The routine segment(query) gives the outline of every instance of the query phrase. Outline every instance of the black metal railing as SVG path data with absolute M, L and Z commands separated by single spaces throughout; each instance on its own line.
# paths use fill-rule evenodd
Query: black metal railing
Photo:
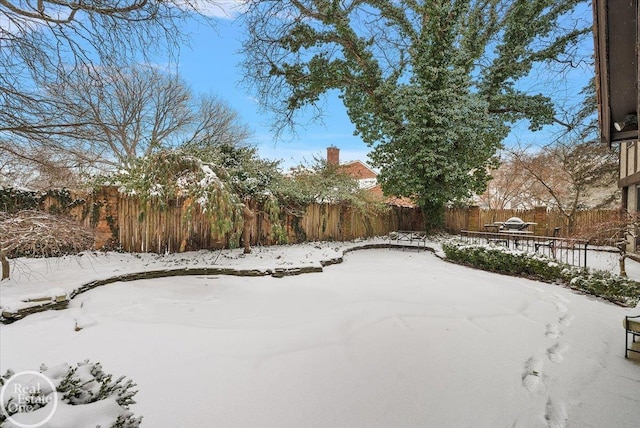
M 584 240 L 549 236 L 537 236 L 525 231 L 484 232 L 461 230 L 460 237 L 465 241 L 470 243 L 481 244 L 491 243 L 526 252 L 543 254 L 560 262 L 579 267 L 587 268 L 587 251 L 588 241 Z

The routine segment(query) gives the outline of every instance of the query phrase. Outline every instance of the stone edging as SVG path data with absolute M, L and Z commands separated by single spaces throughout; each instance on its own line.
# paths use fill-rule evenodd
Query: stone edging
M 431 247 L 421 247 L 384 243 L 380 244 L 367 244 L 343 249 L 342 256 L 320 261 L 320 266 L 310 266 L 268 269 L 240 269 L 216 267 L 190 268 L 167 269 L 141 272 L 130 273 L 94 281 L 84 284 L 72 291 L 69 295 L 59 296 L 36 305 L 13 312 L 3 311 L 0 315 L 0 323 L 10 324 L 32 314 L 49 310 L 56 310 L 67 309 L 69 301 L 80 294 L 100 286 L 118 282 L 124 282 L 148 279 L 178 276 L 207 275 L 222 275 L 255 277 L 270 276 L 277 278 L 299 275 L 307 273 L 317 273 L 322 272 L 324 267 L 342 263 L 346 254 L 353 251 L 370 249 L 395 248 L 408 248 L 436 252 Z

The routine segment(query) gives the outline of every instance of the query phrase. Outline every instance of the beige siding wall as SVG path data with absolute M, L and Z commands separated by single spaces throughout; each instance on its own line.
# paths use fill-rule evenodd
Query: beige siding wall
M 626 166 L 625 177 L 628 176 L 632 175 L 634 171 L 633 165 L 634 155 L 634 151 L 635 145 L 631 143 L 627 143 L 626 148 Z
M 631 176 L 640 170 L 640 150 L 637 142 L 622 142 L 620 146 L 620 179 Z
M 627 210 L 630 212 L 634 212 L 636 211 L 637 203 L 637 186 L 635 185 L 631 185 L 633 186 L 629 186 L 628 195 Z
M 620 142 L 620 185 L 623 189 L 623 194 L 626 194 L 626 201 L 623 199 L 623 203 L 626 202 L 626 206 L 623 207 L 630 213 L 638 212 L 639 203 L 638 196 L 640 185 L 637 181 L 637 177 L 629 178 L 640 171 L 640 143 L 635 141 Z M 638 242 L 629 234 L 628 239 L 627 251 L 634 252 L 638 252 Z
M 620 152 L 619 173 L 619 178 L 621 179 L 627 176 L 626 172 L 627 166 L 627 149 L 626 144 L 627 143 L 623 142 L 620 147 Z

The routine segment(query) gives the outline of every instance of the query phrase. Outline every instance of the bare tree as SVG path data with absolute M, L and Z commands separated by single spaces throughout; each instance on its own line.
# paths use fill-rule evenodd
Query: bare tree
M 617 180 L 618 166 L 616 153 L 597 141 L 559 143 L 534 152 L 523 149 L 510 150 L 511 159 L 516 167 L 526 172 L 534 185 L 530 190 L 535 197 L 548 207 L 558 209 L 564 218 L 568 233 L 574 232 L 575 216 L 578 210 L 588 208 L 607 208 L 613 206 L 618 198 Z
M 145 61 L 160 53 L 164 62 L 173 60 L 178 48 L 187 38 L 181 26 L 186 19 L 196 18 L 213 23 L 205 14 L 221 3 L 216 0 L 97 0 L 77 1 L 40 0 L 36 2 L 17 0 L 0 0 L 0 150 L 27 162 L 40 162 L 32 153 L 43 147 L 48 149 L 52 136 L 74 136 L 78 128 L 91 124 L 85 117 L 79 116 L 72 121 L 60 104 L 60 100 L 51 98 L 41 88 L 67 81 L 79 71 L 98 67 L 125 66 L 134 61 Z M 73 166 L 73 160 L 56 158 L 56 160 Z
M 190 132 L 188 140 L 184 140 L 184 145 L 192 149 L 206 150 L 207 147 L 240 147 L 245 146 L 247 141 L 251 134 L 247 126 L 243 123 L 235 110 L 231 108 L 228 104 L 214 96 L 205 96 L 200 98 L 199 102 L 196 125 Z
M 574 235 L 596 245 L 613 245 L 619 250 L 619 270 L 621 276 L 627 277 L 625 261 L 628 258 L 636 261 L 640 261 L 637 254 L 627 252 L 628 246 L 635 247 L 640 229 L 640 217 L 637 213 L 633 213 L 620 209 L 616 215 L 607 220 L 576 231 Z
M 10 278 L 10 267 L 7 258 L 12 252 L 36 256 L 54 256 L 79 252 L 91 248 L 94 242 L 92 233 L 80 224 L 72 219 L 66 217 L 49 214 L 41 211 L 26 210 L 13 214 L 0 211 L 0 265 L 2 269 L 2 280 Z
M 59 118 L 64 122 L 77 124 L 73 133 L 52 135 L 47 144 L 58 153 L 65 153 L 78 164 L 97 165 L 104 164 L 113 166 L 123 164 L 129 158 L 149 155 L 153 149 L 162 145 L 171 146 L 195 119 L 196 113 L 192 107 L 193 95 L 185 83 L 177 76 L 164 73 L 153 67 L 136 66 L 132 67 L 103 67 L 99 69 L 85 68 L 64 81 L 46 86 L 47 95 L 59 106 L 56 112 L 45 116 L 45 123 L 53 122 Z
M 541 203 L 535 196 L 535 184 L 530 178 L 528 173 L 516 165 L 508 154 L 501 161 L 499 167 L 491 172 L 491 180 L 488 182 L 486 191 L 478 197 L 479 202 L 490 209 L 530 209 Z
M 617 187 L 618 165 L 617 152 L 598 142 L 598 133 L 596 109 L 595 84 L 593 80 L 581 91 L 582 99 L 578 102 L 570 103 L 563 107 L 563 120 L 558 122 L 564 127 L 548 145 L 537 148 L 517 146 L 505 151 L 506 156 L 497 176 L 499 179 L 493 184 L 504 194 L 513 195 L 515 186 L 527 198 L 534 203 L 557 209 L 562 214 L 566 228 L 569 234 L 574 232 L 575 217 L 578 210 L 588 208 L 594 209 L 614 207 L 619 196 Z M 507 179 L 500 179 L 503 172 L 507 175 Z
M 82 189 L 87 186 L 82 183 L 82 167 L 70 168 L 65 153 L 52 151 L 47 148 L 14 146 L 10 152 L 0 150 L 0 186 L 23 188 L 34 190 L 43 190 L 55 188 L 63 188 Z
M 103 67 L 99 69 L 87 68 L 81 69 L 64 81 L 44 86 L 43 93 L 58 106 L 54 111 L 42 111 L 42 123 L 63 122 L 77 124 L 72 132 L 51 134 L 45 142 L 38 142 L 27 149 L 13 147 L 10 154 L 23 163 L 32 165 L 31 176 L 51 179 L 53 170 L 57 172 L 59 178 L 64 171 L 106 171 L 123 165 L 132 158 L 148 156 L 159 149 L 168 149 L 183 145 L 242 144 L 249 136 L 249 130 L 239 119 L 237 114 L 227 104 L 213 96 L 196 97 L 185 82 L 177 75 L 164 72 L 154 67 L 137 65 L 133 67 Z

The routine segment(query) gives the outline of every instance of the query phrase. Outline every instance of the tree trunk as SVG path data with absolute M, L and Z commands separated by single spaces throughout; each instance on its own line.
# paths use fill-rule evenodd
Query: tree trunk
M 624 254 L 619 257 L 619 262 L 620 276 L 626 278 L 627 276 L 625 265 L 626 254 L 625 256 Z
M 243 209 L 243 218 L 244 222 L 243 227 L 243 241 L 244 249 L 243 254 L 251 254 L 250 239 L 250 235 L 252 222 L 255 217 L 255 213 L 249 208 L 247 203 L 245 202 Z
M 626 278 L 627 276 L 625 263 L 625 259 L 628 257 L 626 251 L 627 243 L 626 239 L 617 243 L 617 246 L 619 250 L 619 264 L 620 276 Z
M 567 230 L 568 236 L 572 236 L 575 231 L 576 225 L 576 217 L 575 213 L 572 212 L 571 214 L 567 216 Z
M 10 274 L 9 270 L 10 268 L 9 263 L 6 257 L 7 253 L 7 252 L 3 250 L 4 251 L 0 251 L 0 263 L 2 270 L 2 276 L 1 280 L 9 279 L 9 274 Z
M 443 230 L 445 225 L 445 208 L 444 204 L 436 202 L 429 201 L 424 203 L 422 207 L 421 206 L 424 220 L 425 231 L 428 233 L 434 233 L 432 232 Z

